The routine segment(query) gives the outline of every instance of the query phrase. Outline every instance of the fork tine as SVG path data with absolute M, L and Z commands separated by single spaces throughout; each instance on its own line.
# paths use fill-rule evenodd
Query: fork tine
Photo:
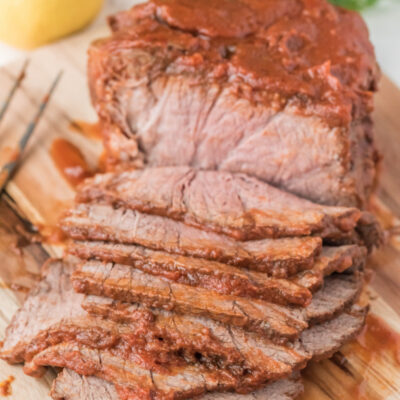
M 43 113 L 46 108 L 51 97 L 61 78 L 64 71 L 60 71 L 51 85 L 48 92 L 44 97 L 40 105 L 38 110 L 33 119 L 29 124 L 26 130 L 19 143 L 19 150 L 22 152 L 26 146 L 27 143 L 31 135 L 35 129 Z
M 26 70 L 30 60 L 26 60 L 24 63 L 22 68 L 10 91 L 0 110 L 0 123 L 3 118 L 7 110 L 16 91 L 24 79 L 26 75 Z
M 17 166 L 20 160 L 21 155 L 27 144 L 29 139 L 34 131 L 49 102 L 50 99 L 60 80 L 63 73 L 64 72 L 60 71 L 51 85 L 48 92 L 44 97 L 34 117 L 28 126 L 25 132 L 18 143 L 18 147 L 13 157 L 1 168 L 0 177 L 0 192 L 2 191 L 5 185 Z

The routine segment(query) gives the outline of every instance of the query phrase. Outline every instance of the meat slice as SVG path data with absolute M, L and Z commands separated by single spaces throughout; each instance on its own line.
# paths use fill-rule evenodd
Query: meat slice
M 53 382 L 50 395 L 55 400 L 121 400 L 114 386 L 108 382 L 96 377 L 80 375 L 74 371 L 69 369 L 63 369 Z
M 33 289 L 25 301 L 23 306 L 14 316 L 6 330 L 5 337 L 0 354 L 2 358 L 13 363 L 24 362 L 26 350 L 33 338 L 40 332 L 49 329 L 53 326 L 73 319 L 82 317 L 85 313 L 80 306 L 85 296 L 75 293 L 70 280 L 70 274 L 74 267 L 68 263 L 64 263 L 60 260 L 49 260 L 42 267 L 43 278 Z
M 106 298 L 92 298 L 88 303 L 97 304 L 98 314 L 90 315 L 78 306 L 73 317 L 69 317 L 71 312 L 62 306 L 76 304 L 83 300 L 83 308 L 87 308 L 86 299 L 81 295 L 70 290 L 68 265 L 66 270 L 61 263 L 54 262 L 48 266 L 48 274 L 17 314 L 8 329 L 1 356 L 10 363 L 27 362 L 26 372 L 36 375 L 38 366 L 29 362 L 39 353 L 52 346 L 66 342 L 88 347 L 92 349 L 105 350 L 124 360 L 133 360 L 143 368 L 154 370 L 191 363 L 199 363 L 204 366 L 224 369 L 224 376 L 237 387 L 246 386 L 256 387 L 280 372 L 282 377 L 289 371 L 301 369 L 309 358 L 309 354 L 303 350 L 299 344 L 284 346 L 272 343 L 264 337 L 200 317 L 177 315 L 168 311 L 147 308 L 138 304 L 129 304 L 129 318 L 117 318 L 109 312 L 105 316 L 106 308 L 113 304 Z M 28 320 L 25 318 L 34 307 L 35 315 Z M 49 322 L 43 323 L 46 316 L 55 314 Z M 116 312 L 120 308 L 116 305 L 111 308 Z
M 37 369 L 47 365 L 70 368 L 81 374 L 94 375 L 129 388 L 131 392 L 139 388 L 145 392 L 139 398 L 150 398 L 147 393 L 150 389 L 147 382 L 140 383 L 140 379 L 130 378 L 129 374 L 149 375 L 154 374 L 156 382 L 161 380 L 163 388 L 158 386 L 164 396 L 169 391 L 177 390 L 177 394 L 166 398 L 190 398 L 191 394 L 179 393 L 183 388 L 179 382 L 186 380 L 192 394 L 201 394 L 205 392 L 214 390 L 219 391 L 229 390 L 241 393 L 247 393 L 262 387 L 268 379 L 275 380 L 290 375 L 291 369 L 287 364 L 269 359 L 268 363 L 269 369 L 268 375 L 262 381 L 260 376 L 247 376 L 244 380 L 236 379 L 233 374 L 221 367 L 196 363 L 185 363 L 159 366 L 155 368 L 146 368 L 138 362 L 136 357 L 122 358 L 109 349 L 95 349 L 72 342 L 66 342 L 51 346 L 39 352 L 26 364 L 24 369 L 26 373 L 35 375 Z M 99 359 L 94 366 L 89 354 L 98 354 Z M 156 392 L 154 398 L 158 398 Z
M 371 113 L 379 72 L 366 26 L 358 14 L 335 7 L 325 0 L 309 1 L 201 1 L 193 12 L 187 0 L 151 0 L 111 19 L 114 33 L 110 38 L 96 41 L 89 50 L 88 74 L 93 102 L 104 128 L 104 140 L 109 158 L 116 162 L 138 165 L 162 166 L 187 165 L 200 169 L 243 172 L 318 203 L 365 206 L 372 189 L 378 157 L 374 146 Z
M 285 279 L 269 277 L 264 273 L 250 271 L 214 261 L 191 257 L 187 257 L 149 249 L 139 246 L 93 241 L 95 242 L 75 242 L 68 247 L 68 252 L 82 259 L 94 259 L 129 265 L 150 274 L 163 277 L 175 282 L 204 288 L 215 291 L 221 294 L 230 294 L 236 296 L 257 298 L 279 304 L 294 304 L 305 305 L 311 301 L 311 291 Z
M 73 344 L 66 343 L 57 345 L 48 348 L 34 357 L 30 364 L 35 368 L 39 365 L 53 365 L 72 369 L 79 373 L 87 375 L 94 375 L 115 384 L 119 395 L 124 398 L 135 393 L 137 399 L 174 399 L 179 398 L 184 399 L 210 391 L 221 391 L 229 389 L 229 383 L 222 382 L 221 371 L 206 371 L 195 365 L 171 368 L 163 373 L 153 372 L 143 369 L 131 362 L 123 362 L 105 350 L 101 351 L 91 349 Z M 351 339 L 361 330 L 365 320 L 366 309 L 355 306 L 348 312 L 344 313 L 335 319 L 309 329 L 306 336 L 302 338 L 303 346 L 311 351 L 317 360 L 337 350 L 339 346 Z M 241 387 L 242 392 L 246 392 L 249 388 Z
M 308 325 L 308 321 L 321 321 L 332 317 L 357 299 L 363 282 L 356 274 L 343 277 L 336 275 L 330 277 L 325 286 L 315 296 L 308 307 L 302 308 L 284 307 L 257 300 L 217 294 L 203 288 L 194 288 L 161 279 L 130 268 L 130 266 L 92 261 L 82 264 L 74 274 L 72 278 L 76 289 L 80 292 L 96 295 L 104 295 L 115 300 L 143 303 L 150 307 L 159 307 L 183 314 L 202 315 L 218 321 L 245 328 L 252 331 L 259 332 L 277 341 L 296 338 L 303 329 Z M 336 291 L 336 296 L 331 294 Z
M 319 360 L 330 357 L 334 353 L 345 343 L 349 342 L 352 339 L 359 333 L 364 325 L 366 315 L 368 311 L 368 307 L 353 305 L 348 312 L 344 312 L 335 318 L 322 324 L 316 325 L 302 333 L 301 342 L 306 350 L 313 354 L 314 360 Z
M 28 365 L 28 369 L 34 370 L 39 366 L 54 366 L 72 369 L 78 373 L 85 375 L 93 375 L 111 382 L 115 384 L 117 391 L 122 399 L 134 398 L 140 400 L 161 400 L 188 399 L 210 391 L 217 391 L 232 390 L 234 385 L 224 374 L 223 370 L 210 369 L 197 365 L 186 365 L 178 367 L 170 367 L 167 371 L 158 372 L 142 368 L 133 361 L 127 361 L 115 356 L 107 350 L 100 351 L 72 343 L 62 343 L 48 348 L 36 355 Z
M 159 334 L 168 345 L 173 347 L 176 342 L 184 349 L 193 347 L 193 343 L 199 343 L 200 332 L 209 332 L 206 343 L 194 350 L 208 358 L 225 352 L 233 358 L 237 357 L 237 350 L 246 361 L 246 368 L 252 372 L 253 380 L 263 364 L 262 357 L 272 358 L 290 365 L 296 371 L 307 358 L 307 354 L 297 342 L 284 348 L 272 343 L 262 336 L 250 332 L 246 332 L 239 328 L 233 326 L 229 327 L 218 322 L 203 317 L 187 315 L 178 315 L 167 311 L 152 309 L 156 319 L 157 332 L 164 332 Z M 332 319 L 337 314 L 352 305 L 357 298 L 363 282 L 355 277 L 335 275 L 330 277 L 324 289 L 316 294 L 316 300 L 312 305 L 308 313 L 310 318 L 319 314 L 319 322 Z M 133 330 L 136 323 L 137 305 L 115 301 L 106 298 L 94 296 L 88 296 L 83 303 L 83 308 L 91 314 L 101 316 L 107 320 L 114 320 L 120 323 L 133 324 Z M 217 364 L 222 365 L 223 356 Z M 333 291 L 337 294 L 337 298 L 333 298 Z M 225 367 L 229 365 L 225 360 Z
M 342 272 L 348 270 L 352 270 L 363 269 L 366 261 L 367 253 L 366 248 L 353 245 L 348 246 L 330 247 L 324 247 L 320 255 L 316 261 L 312 269 L 301 272 L 291 278 L 291 280 L 297 284 L 306 288 L 313 292 L 320 288 L 323 284 L 324 278 L 334 272 Z
M 233 376 L 241 378 L 244 383 L 248 378 L 254 381 L 263 374 L 267 374 L 263 370 L 268 368 L 271 359 L 289 366 L 293 370 L 298 370 L 304 367 L 310 356 L 298 342 L 288 343 L 283 346 L 272 342 L 263 335 L 246 331 L 234 326 L 230 326 L 214 320 L 196 315 L 182 315 L 160 309 L 153 309 L 151 311 L 154 317 L 153 323 L 150 327 L 149 332 L 154 332 L 154 339 L 162 339 L 171 350 L 175 350 L 184 355 L 185 359 L 192 361 L 196 360 L 207 365 L 216 364 L 220 367 L 233 372 Z M 101 316 L 106 319 L 128 326 L 131 331 L 137 327 L 137 313 L 143 306 L 136 304 L 118 302 L 105 297 L 89 296 L 83 301 L 83 308 L 91 315 Z M 246 370 L 251 375 L 246 377 Z
M 336 270 L 342 271 L 352 266 L 359 266 L 366 255 L 366 249 L 355 245 L 335 247 L 323 247 L 321 254 L 312 268 L 307 272 L 302 272 L 292 278 L 293 282 L 288 280 L 270 277 L 263 273 L 241 269 L 214 261 L 176 255 L 144 248 L 140 246 L 109 243 L 105 242 L 75 242 L 68 247 L 68 252 L 73 255 L 85 260 L 94 259 L 104 261 L 130 265 L 147 273 L 163 277 L 175 282 L 193 286 L 198 286 L 224 294 L 229 294 L 242 297 L 252 297 L 284 305 L 292 304 L 301 305 L 307 305 L 311 300 L 310 289 L 314 290 L 323 284 L 323 275 L 321 271 L 325 270 L 327 275 Z M 308 287 L 306 288 L 294 283 L 296 279 Z
M 283 277 L 311 267 L 321 247 L 321 239 L 317 237 L 285 238 L 279 239 L 265 239 L 256 241 L 238 242 L 229 237 L 212 232 L 207 232 L 164 217 L 144 214 L 133 210 L 125 209 L 116 209 L 107 205 L 79 204 L 66 215 L 61 223 L 63 231 L 75 240 L 100 240 L 132 244 L 136 244 L 156 250 L 163 250 L 172 253 L 209 259 L 269 273 L 274 276 Z
M 114 386 L 108 382 L 93 376 L 86 376 L 80 375 L 74 371 L 69 369 L 63 369 L 53 382 L 50 395 L 55 400 L 121 400 Z
M 313 324 L 331 319 L 336 315 L 357 301 L 363 285 L 362 277 L 357 273 L 353 275 L 342 275 L 336 274 L 328 277 L 325 286 L 316 293 L 310 305 L 303 310 L 297 310 L 297 315 Z M 89 295 L 84 300 L 82 304 L 83 308 L 92 315 L 100 315 L 107 319 L 111 319 L 121 322 L 130 322 L 133 317 L 136 321 L 137 304 L 132 304 L 109 298 L 105 298 L 94 295 Z M 172 313 L 168 318 L 173 318 L 174 324 L 182 326 L 182 330 L 185 325 L 192 326 L 195 317 L 196 324 L 203 324 L 197 327 L 200 332 L 203 328 L 212 329 L 210 324 L 218 324 L 218 321 L 214 321 L 208 318 L 198 317 L 188 314 L 181 315 Z M 151 312 L 159 317 L 160 312 L 153 308 Z M 168 313 L 169 311 L 162 310 L 163 313 Z M 177 322 L 178 317 L 182 322 Z
M 231 326 L 228 331 L 225 325 L 207 318 L 187 314 L 181 315 L 162 310 L 151 309 L 156 319 L 157 332 L 163 331 L 164 335 L 160 334 L 167 343 L 185 343 L 182 348 L 191 347 L 190 343 L 194 343 L 199 340 L 199 332 L 209 331 L 211 336 L 207 338 L 206 346 L 195 348 L 199 353 L 207 355 L 214 354 L 218 355 L 225 351 L 233 357 L 236 353 L 235 347 L 242 343 L 239 350 L 242 355 L 254 360 L 255 365 L 250 368 L 256 370 L 260 360 L 255 359 L 256 349 L 265 351 L 266 356 L 277 357 L 279 352 L 279 360 L 289 363 L 296 370 L 303 359 L 298 357 L 299 348 L 295 346 L 296 352 L 289 356 L 286 351 L 279 350 L 279 346 L 271 344 L 265 337 L 249 332 L 244 332 L 239 328 Z M 317 292 L 313 301 L 307 311 L 307 317 L 315 322 L 329 320 L 355 302 L 360 292 L 362 281 L 355 276 L 348 276 L 334 275 L 329 277 L 324 288 Z M 136 324 L 138 308 L 137 304 L 124 303 L 107 298 L 95 296 L 88 296 L 83 303 L 83 308 L 91 314 L 103 317 L 107 320 L 114 320 L 121 323 Z M 214 346 L 209 338 L 218 338 Z M 336 298 L 332 294 L 336 292 Z M 248 365 L 252 364 L 250 360 Z
M 160 307 L 178 312 L 206 316 L 219 321 L 241 327 L 264 334 L 279 341 L 296 338 L 307 325 L 302 315 L 296 310 L 255 299 L 251 300 L 227 295 L 221 295 L 202 288 L 194 288 L 165 280 L 121 264 L 104 263 L 95 261 L 89 261 L 81 265 L 72 276 L 73 283 L 76 290 L 82 293 L 106 296 L 118 300 L 141 303 L 151 307 Z
M 312 301 L 306 309 L 309 323 L 314 325 L 316 322 L 320 322 L 333 319 L 331 318 L 336 315 L 348 307 L 356 302 L 363 288 L 363 277 L 358 273 L 353 274 L 336 274 L 326 277 L 323 288 L 322 288 L 313 295 Z
M 189 167 L 165 167 L 163 168 L 150 168 L 97 175 L 93 178 L 85 181 L 78 191 L 77 201 L 109 204 L 139 211 L 145 213 L 159 215 L 182 221 L 189 225 L 226 234 L 238 240 L 250 240 L 277 237 L 288 237 L 314 235 L 337 241 L 351 238 L 361 214 L 357 208 L 331 207 L 318 205 L 297 197 L 244 174 L 234 174 L 222 171 L 197 171 Z
M 53 382 L 51 394 L 54 400 L 120 400 L 115 386 L 108 382 L 93 376 L 82 376 L 69 369 L 63 369 L 62 371 Z M 206 400 L 291 400 L 297 398 L 303 391 L 303 385 L 298 377 L 296 376 L 269 384 L 265 388 L 253 393 L 246 395 L 242 395 L 231 393 L 212 393 L 204 395 L 201 399 Z

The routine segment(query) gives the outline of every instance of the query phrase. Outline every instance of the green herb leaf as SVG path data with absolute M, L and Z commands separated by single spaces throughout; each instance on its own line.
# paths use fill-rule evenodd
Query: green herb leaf
M 378 0 L 329 0 L 330 2 L 334 4 L 348 9 L 355 10 L 360 10 L 373 4 Z

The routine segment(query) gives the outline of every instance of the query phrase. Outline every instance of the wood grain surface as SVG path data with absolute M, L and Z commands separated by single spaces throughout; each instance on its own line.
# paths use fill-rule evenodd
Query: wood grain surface
M 26 79 L 14 100 L 6 118 L 0 126 L 0 164 L 24 130 L 52 79 L 60 69 L 64 69 L 64 77 L 29 146 L 19 169 L 6 189 L 6 194 L 0 202 L 0 255 L 2 265 L 0 269 L 0 336 L 4 336 L 5 328 L 21 303 L 21 292 L 8 288 L 10 280 L 20 278 L 19 286 L 30 285 L 47 255 L 40 245 L 24 245 L 21 252 L 16 250 L 27 235 L 35 234 L 31 226 L 56 225 L 59 216 L 72 201 L 75 191 L 64 179 L 55 166 L 49 154 L 49 149 L 53 140 L 58 137 L 65 138 L 78 146 L 93 169 L 97 166 L 102 149 L 100 142 L 86 137 L 70 129 L 70 123 L 75 120 L 95 121 L 95 114 L 90 104 L 85 72 L 87 48 L 92 39 L 107 35 L 107 27 L 103 24 L 97 24 L 86 31 L 54 45 L 41 49 L 33 54 Z M 392 329 L 400 332 L 400 194 L 400 91 L 387 79 L 383 77 L 380 91 L 376 98 L 375 120 L 377 141 L 384 158 L 376 196 L 371 206 L 388 231 L 386 247 L 374 254 L 369 263 L 374 272 L 369 291 L 372 314 L 382 317 Z M 332 359 L 310 365 L 305 372 L 306 389 L 302 400 L 363 400 L 400 399 L 400 368 L 390 347 L 373 353 L 366 351 L 360 342 L 355 341 L 341 349 Z M 39 400 L 48 399 L 48 393 L 54 374 L 51 370 L 40 380 L 26 377 L 19 366 L 10 366 L 0 360 L 0 382 L 11 375 L 16 378 L 12 385 L 12 394 L 7 399 L 24 400 Z M 4 98 L 22 64 L 23 60 L 0 70 L 0 101 Z M 62 253 L 62 247 L 48 244 L 44 246 L 49 255 L 58 255 Z M 111 1 L 106 12 L 112 12 L 121 7 L 121 1 Z M 23 267 L 31 273 L 18 278 L 18 272 Z

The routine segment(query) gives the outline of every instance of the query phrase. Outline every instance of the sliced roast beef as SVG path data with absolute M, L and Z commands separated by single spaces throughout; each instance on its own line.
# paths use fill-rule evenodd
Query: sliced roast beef
M 86 376 L 77 374 L 75 371 L 68 369 L 63 369 L 58 375 L 56 379 L 53 382 L 51 391 L 51 395 L 54 400 L 121 400 L 115 388 L 115 386 L 99 378 L 92 376 Z
M 135 245 L 116 244 L 110 243 L 93 241 L 95 242 L 74 242 L 68 249 L 69 253 L 84 259 L 94 259 L 130 265 L 147 273 L 164 277 L 174 282 L 205 288 L 223 294 L 229 294 L 242 297 L 253 297 L 283 305 L 290 304 L 306 305 L 311 301 L 311 291 L 285 279 L 269 277 L 264 273 L 250 271 L 214 261 L 191 257 L 187 257 L 149 249 Z
M 318 205 L 285 192 L 244 174 L 236 174 L 220 171 L 197 171 L 189 167 L 166 167 L 164 168 L 149 168 L 118 173 L 100 174 L 88 180 L 80 187 L 77 198 L 78 202 L 89 202 L 109 204 L 139 211 L 145 213 L 166 216 L 200 228 L 226 234 L 238 240 L 249 240 L 278 237 L 315 235 L 336 240 L 347 239 L 352 236 L 361 214 L 359 210 L 352 208 L 331 207 Z
M 150 326 L 149 333 L 154 332 L 155 339 L 162 340 L 171 350 L 177 350 L 190 362 L 196 360 L 207 365 L 216 365 L 231 372 L 234 377 L 245 382 L 250 378 L 253 382 L 259 377 L 269 373 L 261 371 L 269 369 L 271 360 L 288 365 L 293 371 L 303 368 L 310 356 L 297 341 L 281 345 L 272 342 L 262 335 L 246 331 L 234 326 L 230 326 L 208 318 L 194 315 L 181 315 L 168 311 L 153 308 L 154 322 Z M 101 297 L 93 296 L 88 296 L 82 306 L 91 314 L 128 326 L 132 330 L 136 329 L 138 304 L 124 303 Z M 246 377 L 246 371 L 252 375 Z M 151 344 L 147 347 L 151 349 Z
M 161 400 L 188 399 L 210 391 L 221 391 L 234 389 L 234 383 L 225 376 L 223 370 L 210 369 L 197 365 L 187 365 L 176 367 L 171 367 L 161 372 L 144 369 L 133 360 L 124 360 L 115 356 L 107 350 L 97 350 L 71 343 L 62 343 L 48 348 L 37 354 L 25 368 L 27 372 L 34 371 L 41 366 L 54 366 L 72 369 L 83 375 L 94 375 L 115 384 L 117 391 L 122 399 L 134 398 L 140 400 Z
M 322 288 L 313 295 L 312 301 L 306 309 L 307 317 L 310 324 L 314 324 L 317 322 L 321 322 L 332 319 L 332 317 L 345 309 L 357 300 L 363 288 L 363 276 L 356 272 L 355 274 L 336 274 L 326 277 L 323 288 Z
M 197 362 L 204 366 L 223 369 L 224 373 L 237 387 L 244 386 L 256 387 L 267 380 L 279 370 L 285 375 L 289 371 L 301 369 L 309 358 L 308 353 L 303 351 L 300 345 L 281 346 L 273 343 L 262 336 L 254 334 L 207 319 L 194 316 L 182 316 L 166 311 L 154 309 L 150 310 L 139 304 L 129 305 L 129 318 L 122 319 L 114 317 L 105 318 L 105 307 L 110 306 L 110 300 L 105 298 L 90 299 L 89 304 L 97 303 L 99 310 L 96 315 L 88 315 L 79 305 L 72 317 L 69 308 L 62 308 L 62 305 L 76 305 L 83 296 L 70 290 L 71 286 L 68 279 L 69 271 L 64 269 L 61 263 L 55 262 L 48 267 L 48 275 L 31 295 L 20 311 L 16 315 L 8 331 L 1 354 L 2 358 L 12 363 L 28 361 L 27 372 L 34 373 L 38 372 L 28 364 L 35 355 L 51 346 L 65 342 L 86 346 L 99 350 L 105 350 L 122 359 L 135 359 L 138 364 L 144 368 L 155 370 L 165 367 Z M 35 310 L 34 318 L 26 319 L 31 309 Z M 47 316 L 55 314 L 49 322 L 41 324 Z M 119 309 L 116 304 L 113 310 Z
M 194 394 L 201 394 L 207 391 L 222 391 L 227 390 L 248 393 L 265 385 L 267 379 L 275 380 L 290 375 L 292 369 L 288 365 L 270 358 L 264 367 L 264 371 L 270 371 L 263 379 L 257 373 L 252 377 L 250 370 L 246 379 L 235 379 L 234 375 L 222 367 L 197 363 L 187 363 L 164 365 L 154 368 L 147 368 L 142 365 L 135 354 L 128 358 L 122 358 L 109 349 L 95 349 L 73 342 L 66 342 L 51 346 L 39 352 L 25 365 L 24 370 L 28 375 L 35 375 L 37 369 L 47 365 L 70 368 L 81 374 L 95 375 L 128 388 L 130 393 L 139 388 L 147 390 L 137 398 L 152 399 L 148 394 L 146 381 L 140 386 L 140 379 L 132 378 L 129 374 L 153 375 L 164 384 L 159 398 L 190 398 Z M 179 393 L 185 378 L 191 387 L 189 394 Z M 100 364 L 94 366 L 91 358 L 87 358 L 87 353 L 98 354 Z M 176 394 L 168 396 L 168 391 L 178 390 Z M 83 355 L 77 354 L 83 351 Z M 158 393 L 154 393 L 156 399 Z
M 232 326 L 228 328 L 223 324 L 202 317 L 187 315 L 175 315 L 167 311 L 153 309 L 152 311 L 156 317 L 156 323 L 164 332 L 163 340 L 167 340 L 166 334 L 175 342 L 182 343 L 186 342 L 184 349 L 188 346 L 187 342 L 195 342 L 199 340 L 199 332 L 209 331 L 209 338 L 216 338 L 215 346 L 219 350 L 214 350 L 211 346 L 212 342 L 207 339 L 207 348 L 196 348 L 201 355 L 206 351 L 217 355 L 224 351 L 230 352 L 231 356 L 235 357 L 237 349 L 247 361 L 247 368 L 255 374 L 260 368 L 262 354 L 288 364 L 294 369 L 298 369 L 307 357 L 300 346 L 295 341 L 294 345 L 287 344 L 286 349 L 273 344 L 260 335 L 248 332 Z M 317 293 L 316 300 L 310 308 L 309 314 L 311 318 L 318 314 L 320 320 L 331 319 L 339 312 L 345 309 L 354 302 L 360 292 L 361 281 L 347 276 L 331 276 L 324 289 Z M 127 303 L 123 303 L 102 297 L 88 296 L 82 305 L 90 314 L 103 316 L 106 320 L 113 320 L 125 324 L 136 323 L 137 306 Z M 337 299 L 332 296 L 333 291 L 337 291 Z M 329 318 L 327 315 L 330 310 Z M 335 306 L 329 303 L 333 302 Z
M 68 276 L 74 267 L 55 261 L 46 266 L 46 276 L 28 298 L 24 306 L 15 317 L 7 332 L 12 338 L 6 338 L 1 356 L 11 362 L 25 361 L 25 372 L 36 375 L 44 364 L 71 368 L 80 373 L 99 376 L 117 385 L 119 392 L 126 396 L 138 391 L 139 383 L 141 388 L 139 398 L 165 398 L 190 397 L 208 390 L 234 390 L 244 392 L 256 389 L 264 382 L 286 376 L 292 371 L 303 367 L 310 354 L 323 355 L 322 351 L 331 352 L 357 328 L 364 318 L 362 312 L 352 310 L 336 318 L 347 323 L 348 328 L 339 335 L 340 323 L 329 325 L 335 327 L 329 337 L 323 328 L 327 323 L 313 327 L 301 335 L 300 343 L 281 345 L 272 343 L 263 336 L 194 315 L 175 315 L 168 311 L 149 309 L 137 304 L 124 304 L 105 298 L 90 297 L 83 300 L 82 296 L 72 291 Z M 354 298 L 357 286 L 350 287 L 350 276 L 332 275 L 323 289 L 316 294 L 317 302 L 310 308 L 325 310 L 332 300 L 332 291 L 337 291 L 337 297 L 342 298 L 342 309 Z M 149 374 L 155 376 L 159 392 L 154 393 L 146 380 Z M 318 335 L 312 333 L 316 330 L 325 337 L 322 345 L 315 345 L 310 338 Z M 97 306 L 96 316 L 86 315 L 78 302 L 83 301 L 84 309 L 92 312 Z M 199 387 L 199 380 L 207 379 L 207 386 Z M 74 313 L 68 308 L 78 306 Z M 32 318 L 31 309 L 35 311 L 36 318 Z M 46 323 L 48 315 L 54 316 Z M 182 394 L 170 394 L 176 390 Z M 178 292 L 172 290 L 173 296 Z
M 306 305 L 311 301 L 311 294 L 309 289 L 314 290 L 323 284 L 323 271 L 326 271 L 326 276 L 336 270 L 342 271 L 352 266 L 360 266 L 366 255 L 366 249 L 355 245 L 332 247 L 323 247 L 322 251 L 312 269 L 300 273 L 292 278 L 293 282 L 285 279 L 269 277 L 262 273 L 238 268 L 213 261 L 190 257 L 181 256 L 148 249 L 135 245 L 128 245 L 103 242 L 77 242 L 71 244 L 67 251 L 73 255 L 86 260 L 92 259 L 129 265 L 148 273 L 160 276 L 179 283 L 202 287 L 223 294 L 229 294 L 242 297 L 253 297 L 285 305 L 289 304 Z M 297 280 L 307 286 L 307 288 L 302 287 L 293 281 Z
M 366 248 L 353 245 L 348 246 L 330 247 L 324 247 L 320 255 L 316 261 L 312 269 L 301 272 L 291 278 L 292 281 L 308 289 L 313 292 L 321 287 L 323 284 L 324 277 L 336 272 L 342 272 L 348 270 L 356 270 L 364 267 L 366 260 L 367 253 Z
M 304 331 L 301 337 L 301 341 L 305 349 L 311 353 L 312 353 L 315 360 L 319 360 L 330 357 L 335 352 L 345 343 L 346 343 L 355 337 L 361 330 L 364 325 L 368 307 L 353 305 L 348 312 L 344 312 L 335 318 L 321 324 L 315 325 L 311 329 Z
M 66 343 L 53 346 L 39 353 L 33 358 L 28 367 L 33 370 L 42 365 L 52 365 L 69 368 L 81 374 L 97 376 L 117 385 L 117 391 L 122 398 L 135 392 L 138 399 L 184 399 L 210 391 L 231 390 L 234 385 L 225 378 L 221 370 L 207 371 L 198 366 L 194 365 L 170 368 L 162 373 L 148 371 L 131 362 L 124 362 L 114 356 L 107 350 L 94 350 L 87 347 Z M 355 305 L 350 311 L 342 314 L 333 320 L 314 327 L 306 331 L 305 336 L 301 338 L 303 345 L 318 359 L 337 350 L 339 346 L 351 339 L 360 331 L 364 323 L 366 310 Z M 240 387 L 241 392 L 245 392 L 250 388 Z
M 297 398 L 305 390 L 298 374 L 295 374 L 289 378 L 270 383 L 263 388 L 259 390 L 246 395 L 233 393 L 209 393 L 200 398 L 203 400 L 275 400 L 292 400 Z
M 78 240 L 101 240 L 140 245 L 157 250 L 164 250 L 171 253 L 205 258 L 262 271 L 278 277 L 286 276 L 311 267 L 321 247 L 321 238 L 313 237 L 270 239 L 244 242 L 238 242 L 229 237 L 212 232 L 206 232 L 171 219 L 159 216 L 143 214 L 134 210 L 124 209 L 115 209 L 110 205 L 79 204 L 62 220 L 62 229 L 71 237 Z
M 358 14 L 335 7 L 324 0 L 310 1 L 242 1 L 200 2 L 194 12 L 187 0 L 151 0 L 111 19 L 114 35 L 108 39 L 96 41 L 90 49 L 88 73 L 93 101 L 104 128 L 104 138 L 109 157 L 117 162 L 155 166 L 189 165 L 199 169 L 212 169 L 246 173 L 318 203 L 365 206 L 373 185 L 377 155 L 374 146 L 370 114 L 373 106 L 372 92 L 376 89 L 379 72 L 366 26 Z
M 73 283 L 76 290 L 82 293 L 102 295 L 122 301 L 142 303 L 151 307 L 159 307 L 181 313 L 186 313 L 206 316 L 216 320 L 262 333 L 279 341 L 296 338 L 307 325 L 301 313 L 296 310 L 255 299 L 248 299 L 226 295 L 221 295 L 202 288 L 196 288 L 168 281 L 121 264 L 105 263 L 94 261 L 81 264 L 72 276 Z
M 183 315 L 175 315 L 169 311 L 151 310 L 139 305 L 118 305 L 111 300 L 91 296 L 87 299 L 71 290 L 68 266 L 64 267 L 60 262 L 52 262 L 47 268 L 47 276 L 32 293 L 16 316 L 8 329 L 1 356 L 12 363 L 30 360 L 35 353 L 61 341 L 74 341 L 95 348 L 124 348 L 123 343 L 130 343 L 138 348 L 146 347 L 148 352 L 152 348 L 151 340 L 159 344 L 153 348 L 153 355 L 159 353 L 171 354 L 184 352 L 185 357 L 193 358 L 195 353 L 199 353 L 208 364 L 213 361 L 226 368 L 231 368 L 252 370 L 254 375 L 264 367 L 268 366 L 267 360 L 271 357 L 278 361 L 288 363 L 293 370 L 299 368 L 306 359 L 306 355 L 271 343 L 263 337 L 249 333 L 245 333 L 234 327 L 228 328 L 223 324 L 197 316 Z M 352 301 L 356 295 L 358 285 L 348 277 L 331 276 L 324 289 L 316 294 L 318 301 L 310 306 L 310 315 L 332 315 L 337 312 L 330 303 L 343 304 L 341 309 Z M 91 318 L 79 307 L 82 300 L 84 309 L 95 314 Z M 113 323 L 107 319 L 125 323 L 129 323 L 129 327 Z M 332 299 L 331 292 L 337 290 L 337 299 Z M 96 319 L 97 315 L 104 316 L 106 320 Z M 139 340 L 146 331 L 146 339 Z M 160 337 L 165 346 L 158 343 Z M 32 319 L 32 309 L 35 313 Z
M 50 395 L 55 400 L 121 400 L 114 386 L 108 382 L 96 377 L 79 375 L 75 371 L 68 369 L 63 369 L 57 376 L 53 382 Z
M 312 303 L 304 309 L 295 311 L 297 315 L 301 315 L 303 319 L 308 321 L 313 324 L 331 319 L 356 301 L 361 291 L 363 282 L 359 273 L 352 275 L 342 275 L 336 274 L 327 278 L 326 285 L 315 294 Z M 84 309 L 93 315 L 100 315 L 107 319 L 125 322 L 137 319 L 137 304 L 133 304 L 94 295 L 90 295 L 85 298 L 82 304 Z M 193 323 L 193 318 L 197 318 L 196 323 L 204 324 L 203 328 L 211 329 L 209 325 L 219 323 L 208 318 L 198 317 L 189 314 L 179 315 L 183 327 L 187 323 L 190 327 Z M 152 309 L 152 313 L 159 316 L 161 311 L 156 311 L 156 309 Z M 171 314 L 174 320 L 178 319 L 178 315 Z M 163 310 L 163 314 L 170 311 Z M 203 329 L 199 326 L 199 330 Z
M 347 277 L 332 276 L 307 307 L 303 308 L 284 307 L 253 299 L 240 298 L 233 296 L 217 294 L 202 288 L 196 288 L 167 281 L 130 268 L 130 266 L 92 261 L 84 263 L 74 273 L 72 278 L 77 291 L 97 295 L 104 295 L 115 300 L 143 303 L 150 307 L 158 307 L 184 314 L 202 315 L 218 321 L 242 327 L 255 332 L 260 332 L 275 340 L 280 341 L 289 338 L 295 338 L 307 325 L 309 320 L 320 321 L 331 317 L 356 299 L 362 284 L 360 279 L 351 275 Z M 331 295 L 336 289 L 336 296 Z
M 114 385 L 97 377 L 80 375 L 69 369 L 63 369 L 62 371 L 53 382 L 51 394 L 54 400 L 121 400 Z M 209 393 L 200 398 L 203 400 L 292 400 L 298 397 L 303 391 L 303 386 L 299 377 L 296 376 L 269 384 L 265 388 L 247 395 L 242 395 L 231 393 Z
M 14 316 L 9 326 L 7 327 L 3 344 L 0 355 L 4 359 L 12 363 L 23 362 L 25 358 L 25 352 L 31 341 L 40 331 L 45 331 L 53 326 L 75 318 L 78 318 L 85 314 L 80 306 L 85 296 L 75 293 L 70 280 L 70 274 L 73 268 L 69 263 L 64 263 L 60 260 L 49 260 L 42 268 L 43 279 L 34 287 L 25 301 L 23 306 Z

